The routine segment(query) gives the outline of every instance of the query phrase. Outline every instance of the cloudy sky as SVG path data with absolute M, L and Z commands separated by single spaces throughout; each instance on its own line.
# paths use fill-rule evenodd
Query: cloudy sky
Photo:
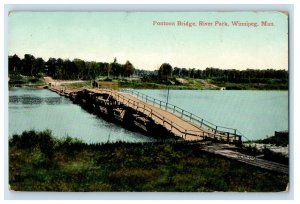
M 79 58 L 90 61 L 112 62 L 115 56 L 120 63 L 124 63 L 128 59 L 136 68 L 152 70 L 157 69 L 162 63 L 167 62 L 173 66 L 204 69 L 208 67 L 244 69 L 250 68 L 255 69 L 288 69 L 288 18 L 285 14 L 277 12 L 13 12 L 9 14 L 8 29 L 8 37 L 9 55 L 18 54 L 22 59 L 25 53 L 32 54 L 36 57 L 43 57 L 45 61 L 50 57 L 69 59 Z M 232 21 L 239 21 L 245 23 L 257 23 L 258 27 L 248 26 L 233 26 Z M 185 26 L 177 26 L 177 21 L 182 21 L 194 22 L 196 26 L 191 27 Z M 159 24 L 168 23 L 175 23 L 175 26 L 153 25 L 156 20 Z M 200 21 L 211 23 L 213 26 L 198 26 Z M 216 21 L 226 22 L 227 26 L 215 26 Z M 261 26 L 262 21 L 270 22 L 274 26 Z

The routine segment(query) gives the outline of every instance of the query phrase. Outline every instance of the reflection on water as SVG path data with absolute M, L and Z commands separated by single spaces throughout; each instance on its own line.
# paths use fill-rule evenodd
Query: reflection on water
M 49 105 L 54 105 L 58 104 L 62 102 L 62 98 L 60 97 L 49 97 L 45 98 L 39 97 L 32 95 L 26 95 L 22 96 L 10 96 L 9 99 L 9 103 L 15 103 L 13 104 L 20 103 L 24 105 L 38 105 L 44 103 L 48 104 Z
M 68 98 L 62 97 L 48 90 L 43 89 L 21 88 L 11 88 L 9 91 L 9 135 L 19 134 L 26 130 L 32 130 L 30 129 L 41 130 L 50 129 L 56 137 L 64 137 L 69 136 L 78 138 L 89 143 L 122 141 L 135 142 L 141 142 L 154 141 L 154 139 L 145 136 L 139 133 L 129 131 L 115 124 L 107 122 L 100 118 L 85 111 L 78 105 L 73 104 Z

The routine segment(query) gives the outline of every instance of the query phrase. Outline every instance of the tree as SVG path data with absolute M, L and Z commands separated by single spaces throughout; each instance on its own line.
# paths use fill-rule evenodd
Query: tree
M 55 68 L 55 72 L 54 77 L 58 79 L 60 79 L 64 78 L 65 73 L 64 68 L 64 60 L 60 58 L 59 57 L 56 61 Z
M 172 67 L 171 65 L 167 63 L 163 63 L 160 67 L 158 72 L 159 76 L 159 79 L 164 80 L 168 80 L 172 75 Z
M 84 77 L 84 71 L 86 67 L 85 61 L 76 58 L 76 59 L 73 60 L 75 66 L 77 71 L 77 79 L 83 79 Z
M 12 56 L 9 56 L 9 60 L 8 64 L 9 66 L 9 71 L 10 73 L 13 72 L 15 73 L 21 70 L 21 60 L 16 54 Z
M 65 61 L 64 59 L 63 68 L 63 78 L 66 79 L 75 79 L 76 74 L 76 70 L 73 62 L 68 59 L 66 59 Z
M 127 60 L 125 64 L 123 66 L 123 76 L 128 77 L 129 77 L 133 74 L 135 69 L 133 65 Z
M 90 61 L 92 62 L 88 62 L 87 65 L 88 71 L 87 76 L 88 74 L 88 79 L 94 79 L 95 81 L 97 74 L 98 76 L 97 71 L 97 63 L 94 61 Z
M 29 75 L 33 76 L 33 75 L 35 71 L 34 69 L 35 69 L 34 63 L 35 61 L 35 57 L 33 55 L 29 54 L 25 54 L 24 57 L 23 61 L 22 59 L 23 69 L 23 74 L 25 75 Z
M 110 73 L 114 76 L 118 76 L 122 74 L 122 65 L 117 62 L 117 58 L 114 58 L 113 64 L 112 62 L 110 65 L 110 69 L 108 70 L 112 72 Z
M 45 62 L 42 58 L 38 57 L 40 58 L 36 58 L 34 65 L 34 67 L 35 75 L 36 75 L 42 72 L 42 74 L 45 70 Z
M 49 58 L 45 65 L 46 69 L 48 75 L 54 77 L 55 74 L 56 60 L 55 58 Z

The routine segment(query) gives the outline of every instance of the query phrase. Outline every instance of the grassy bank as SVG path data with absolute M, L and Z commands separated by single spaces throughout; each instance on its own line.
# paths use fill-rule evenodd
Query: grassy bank
M 203 152 L 199 144 L 183 142 L 132 143 L 121 142 L 110 144 L 86 144 L 70 138 L 59 140 L 54 138 L 49 131 L 39 132 L 29 131 L 19 135 L 14 135 L 9 141 L 9 181 L 11 189 L 19 191 L 159 191 L 167 192 L 182 191 L 191 192 L 198 191 L 202 192 L 209 191 L 284 191 L 288 182 L 288 175 L 268 171 L 214 155 Z
M 284 134 L 278 134 L 264 139 L 249 141 L 250 143 L 267 144 L 272 144 L 278 146 L 287 146 L 289 143 L 289 139 L 288 132 L 283 135 Z
M 130 78 L 124 79 L 116 78 L 110 79 L 108 80 L 112 81 L 119 82 L 119 87 L 122 88 L 147 89 L 163 89 L 186 90 L 219 90 L 223 87 L 228 90 L 288 90 L 288 83 L 283 83 L 277 80 L 270 80 L 266 83 L 240 83 L 224 82 L 220 82 L 210 79 L 204 79 L 182 78 L 173 78 L 167 81 L 153 80 L 145 80 L 137 78 Z M 9 84 L 12 86 L 30 85 L 33 86 L 41 86 L 46 85 L 45 82 L 41 76 L 33 77 L 35 76 L 25 76 L 16 74 L 8 76 L 10 79 Z M 82 87 L 91 86 L 91 80 L 86 80 L 86 81 L 64 84 L 62 85 L 68 88 L 78 88 Z M 107 77 L 100 77 L 99 79 L 103 80 L 107 80 Z
M 9 78 L 9 85 L 12 86 L 40 86 L 47 85 L 41 76 L 34 77 L 36 76 L 32 76 L 14 75 L 10 75 Z
M 213 81 L 212 83 L 217 86 L 220 87 L 226 87 L 227 90 L 288 90 L 288 82 L 285 83 L 279 82 L 275 80 L 271 80 L 267 83 L 241 83 L 225 82 L 221 82 Z
M 220 82 L 210 79 L 204 79 L 182 78 L 174 78 L 163 82 L 158 80 L 144 81 L 139 80 L 125 81 L 120 81 L 120 87 L 123 88 L 147 89 L 165 89 L 170 88 L 168 89 L 191 90 L 219 90 L 224 87 L 227 90 L 288 90 L 288 83 L 283 83 L 279 81 L 274 80 L 270 80 L 266 83 L 248 83 Z

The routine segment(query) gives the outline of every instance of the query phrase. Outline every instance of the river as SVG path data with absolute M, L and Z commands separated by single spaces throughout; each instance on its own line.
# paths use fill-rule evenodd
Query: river
M 288 91 L 264 91 L 242 90 L 228 90 L 224 91 L 216 90 L 170 90 L 168 102 L 192 113 L 202 118 L 219 126 L 223 126 L 237 129 L 249 139 L 262 139 L 268 136 L 274 135 L 274 131 L 283 131 L 288 130 Z M 139 90 L 139 92 L 163 101 L 167 101 L 168 90 Z
M 139 133 L 129 131 L 116 124 L 107 122 L 100 118 L 83 110 L 79 105 L 74 104 L 67 98 L 58 95 L 46 89 L 38 89 L 23 87 L 15 87 L 9 89 L 9 135 L 19 134 L 26 130 L 41 130 L 50 129 L 56 137 L 64 137 L 69 136 L 78 138 L 88 143 L 124 141 L 133 142 L 148 142 L 154 140 Z M 185 90 L 170 90 L 168 99 L 169 103 L 176 105 L 201 117 L 219 126 L 225 126 L 237 129 L 250 139 L 261 139 L 274 134 L 274 131 L 288 130 L 288 91 L 245 91 Z M 138 90 L 143 93 L 161 100 L 166 101 L 167 95 L 167 90 Z
M 51 130 L 54 135 L 58 137 L 67 137 L 65 136 L 75 137 L 87 143 L 101 143 L 121 141 L 134 142 L 146 142 L 153 141 L 153 139 L 136 132 L 129 131 L 116 124 L 108 122 L 94 115 L 87 112 L 78 105 L 74 104 L 68 99 L 46 89 L 38 89 L 23 87 L 21 88 L 15 87 L 9 89 L 9 135 L 19 134 L 26 130 L 30 130 L 34 129 L 39 131 L 47 129 Z

